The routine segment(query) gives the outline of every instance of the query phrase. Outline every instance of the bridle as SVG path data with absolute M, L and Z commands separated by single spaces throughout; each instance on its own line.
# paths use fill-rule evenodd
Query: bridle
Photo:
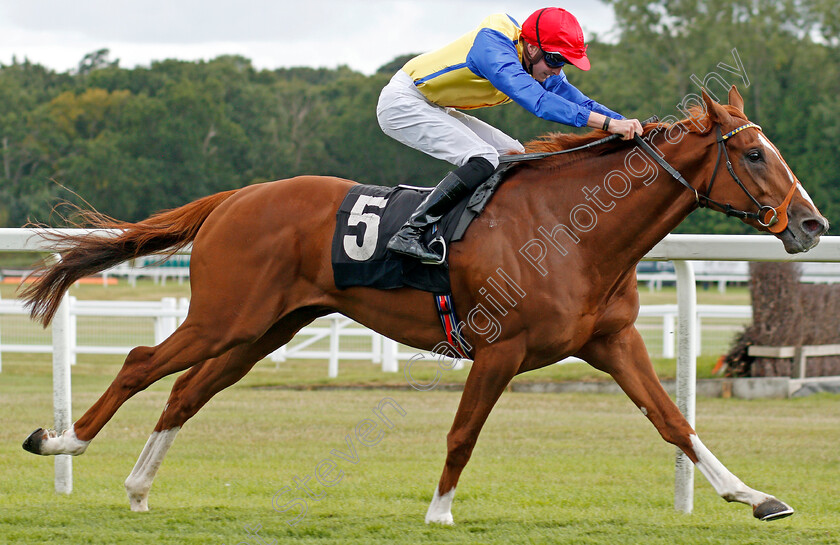
M 776 207 L 761 204 L 746 187 L 735 172 L 729 157 L 725 142 L 737 133 L 750 128 L 761 129 L 757 124 L 749 122 L 723 135 L 719 124 L 716 127 L 718 150 L 716 162 L 705 193 L 701 195 L 691 184 L 639 135 L 634 135 L 634 142 L 676 180 L 682 185 L 694 193 L 696 203 L 699 207 L 716 208 L 728 216 L 736 217 L 740 219 L 753 219 L 772 233 L 777 234 L 785 230 L 788 224 L 787 210 L 799 182 L 795 180 L 782 203 Z M 727 169 L 732 178 L 758 208 L 758 212 L 749 212 L 737 209 L 726 203 L 721 203 L 709 197 L 721 162 L 721 157 L 725 157 Z M 558 155 L 581 151 L 619 139 L 621 135 L 614 134 L 579 147 L 551 152 L 503 155 L 499 158 L 500 166 L 497 172 L 505 170 L 516 163 L 537 160 Z M 658 117 L 654 116 L 641 122 L 642 125 L 658 122 Z
M 695 194 L 695 201 L 699 207 L 716 208 L 728 216 L 736 217 L 740 219 L 753 219 L 772 233 L 777 234 L 785 230 L 788 224 L 787 210 L 799 181 L 795 180 L 782 203 L 776 207 L 761 204 L 746 187 L 735 172 L 731 163 L 725 143 L 729 138 L 742 131 L 750 128 L 754 128 L 760 131 L 761 127 L 753 123 L 749 122 L 723 135 L 719 124 L 716 128 L 718 149 L 716 162 L 705 194 L 701 195 L 690 183 L 663 158 L 639 135 L 634 135 L 634 141 L 653 159 L 669 173 L 676 180 Z M 721 157 L 725 158 L 726 166 L 731 177 L 757 207 L 758 212 L 749 212 L 732 207 L 729 203 L 722 203 L 710 198 L 712 188 L 717 176 L 717 172 L 721 162 Z

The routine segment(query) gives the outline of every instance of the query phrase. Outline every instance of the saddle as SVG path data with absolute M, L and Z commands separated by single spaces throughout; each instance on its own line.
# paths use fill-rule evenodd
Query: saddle
M 480 214 L 502 181 L 511 164 L 504 164 L 497 169 L 491 177 L 460 202 L 425 234 L 427 244 L 443 246 L 444 261 L 442 265 L 423 264 L 418 260 L 388 251 L 386 245 L 391 236 L 400 228 L 432 188 L 424 188 L 408 186 L 387 187 L 371 185 L 356 185 L 349 190 L 338 210 L 331 251 L 331 258 L 336 286 L 341 289 L 357 286 L 391 289 L 407 286 L 437 294 L 450 294 L 449 270 L 447 263 L 449 245 L 463 237 L 472 221 Z

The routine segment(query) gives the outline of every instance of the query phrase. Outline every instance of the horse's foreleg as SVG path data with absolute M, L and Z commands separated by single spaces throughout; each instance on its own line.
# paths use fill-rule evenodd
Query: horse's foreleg
M 467 379 L 453 424 L 447 438 L 447 455 L 444 469 L 425 518 L 426 523 L 453 524 L 451 506 L 459 477 L 470 457 L 480 432 L 494 405 L 509 382 L 515 375 L 524 356 L 524 347 L 519 341 L 507 341 L 478 352 Z
M 655 373 L 645 346 L 638 331 L 632 326 L 617 334 L 592 341 L 578 354 L 593 366 L 610 374 L 646 417 L 652 422 L 664 440 L 677 446 L 686 454 L 709 481 L 719 495 L 728 501 L 740 502 L 752 506 L 755 517 L 765 521 L 787 516 L 793 513 L 793 509 L 772 496 L 748 487 L 725 467 L 704 445 L 664 389 Z
M 125 484 L 132 511 L 143 512 L 148 510 L 148 496 L 155 476 L 176 435 L 186 421 L 197 413 L 215 394 L 240 380 L 252 369 L 255 363 L 290 340 L 299 329 L 323 312 L 300 311 L 281 320 L 255 343 L 238 346 L 218 358 L 199 363 L 191 368 L 176 380 L 164 409 L 153 432 L 150 436 Z

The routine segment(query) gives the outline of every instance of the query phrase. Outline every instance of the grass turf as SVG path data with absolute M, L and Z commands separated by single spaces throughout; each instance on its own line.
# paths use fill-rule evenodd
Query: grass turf
M 459 393 L 414 390 L 302 391 L 254 389 L 263 375 L 275 372 L 268 364 L 218 396 L 182 429 L 163 465 L 151 493 L 149 514 L 130 513 L 123 485 L 164 404 L 173 379 L 165 379 L 126 403 L 82 456 L 74 459 L 74 492 L 69 496 L 55 495 L 52 483 L 53 459 L 24 453 L 19 444 L 34 428 L 51 422 L 51 382 L 49 362 L 16 362 L 6 358 L 0 380 L 0 407 L 7 423 L 0 432 L 0 543 L 260 543 L 253 530 L 267 543 L 512 543 L 763 543 L 839 543 L 840 513 L 837 485 L 840 472 L 840 398 L 826 395 L 790 400 L 698 400 L 698 431 L 706 444 L 747 484 L 778 496 L 798 509 L 794 517 L 766 524 L 754 520 L 747 506 L 725 503 L 697 473 L 694 514 L 687 516 L 673 511 L 673 447 L 664 443 L 626 397 L 619 395 L 504 394 L 489 420 L 458 488 L 453 509 L 456 527 L 425 526 L 422 519 L 443 465 L 446 435 L 458 401 Z M 299 510 L 278 513 L 271 505 L 277 491 L 314 472 L 318 463 L 332 457 L 342 475 L 337 485 L 326 488 L 309 479 L 313 493 L 324 498 L 307 501 L 308 511 L 294 527 L 287 523 Z M 90 406 L 111 380 L 118 364 L 81 362 L 74 369 L 73 411 L 76 418 Z M 375 446 L 360 445 L 353 431 L 384 398 L 391 398 L 406 412 L 403 417 L 385 408 L 394 425 Z M 334 455 L 333 450 L 348 452 L 348 434 L 356 448 L 355 464 Z
M 406 385 L 403 374 L 383 374 L 368 362 L 343 363 L 338 380 L 326 379 L 326 364 L 310 362 L 261 363 L 240 384 L 223 392 L 185 426 L 167 457 L 151 492 L 149 514 L 130 513 L 122 485 L 162 409 L 173 379 L 165 379 L 126 403 L 82 457 L 74 459 L 74 493 L 68 497 L 53 493 L 53 459 L 24 453 L 19 444 L 37 426 L 51 426 L 51 376 L 47 355 L 5 355 L 0 380 L 0 407 L 8 422 L 0 433 L 0 543 L 272 543 L 629 543 L 818 543 L 840 543 L 840 501 L 836 495 L 840 466 L 840 398 L 831 395 L 781 401 L 698 400 L 698 429 L 706 444 L 746 483 L 778 496 L 799 510 L 793 517 L 771 523 L 754 521 L 747 506 L 724 503 L 698 473 L 693 516 L 673 511 L 673 450 L 622 395 L 505 394 L 492 414 L 458 488 L 454 506 L 455 528 L 427 527 L 422 520 L 444 460 L 446 435 L 460 394 L 435 390 L 296 391 L 252 388 L 256 386 L 291 385 L 303 388 L 332 384 Z M 299 511 L 276 512 L 271 505 L 275 493 L 310 474 L 327 457 L 335 461 L 342 480 L 328 489 L 308 481 L 319 500 L 307 500 L 307 512 L 295 526 L 287 524 Z M 76 418 L 94 402 L 115 375 L 122 357 L 83 356 L 73 370 L 73 411 Z M 386 396 L 406 411 L 375 447 L 356 444 L 356 464 L 333 455 L 333 449 L 348 452 L 347 437 Z M 188 296 L 190 285 L 171 282 L 164 288 L 141 279 L 137 287 L 74 286 L 71 293 L 81 299 L 153 300 L 165 296 Z M 582 364 L 549 367 L 516 380 L 609 380 L 606 376 Z M 699 290 L 699 303 L 748 304 L 746 290 L 730 288 L 726 294 Z M 674 289 L 651 292 L 641 288 L 642 304 L 674 303 Z M 661 378 L 674 377 L 673 359 L 654 361 Z M 716 357 L 704 356 L 698 363 L 698 375 L 707 377 Z M 462 383 L 467 371 L 445 371 L 441 382 Z M 413 369 L 417 381 L 429 381 L 435 370 L 420 366 Z M 0 286 L 4 298 L 13 297 L 13 286 Z

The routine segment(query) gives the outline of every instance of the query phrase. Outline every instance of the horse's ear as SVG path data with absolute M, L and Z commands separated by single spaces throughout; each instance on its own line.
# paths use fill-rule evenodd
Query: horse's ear
M 732 85 L 728 96 L 729 104 L 744 113 L 744 102 L 742 97 L 738 91 L 735 85 Z
M 710 98 L 705 89 L 701 89 L 702 97 L 706 107 L 707 114 L 713 123 L 724 124 L 731 119 L 731 117 L 724 107 Z

